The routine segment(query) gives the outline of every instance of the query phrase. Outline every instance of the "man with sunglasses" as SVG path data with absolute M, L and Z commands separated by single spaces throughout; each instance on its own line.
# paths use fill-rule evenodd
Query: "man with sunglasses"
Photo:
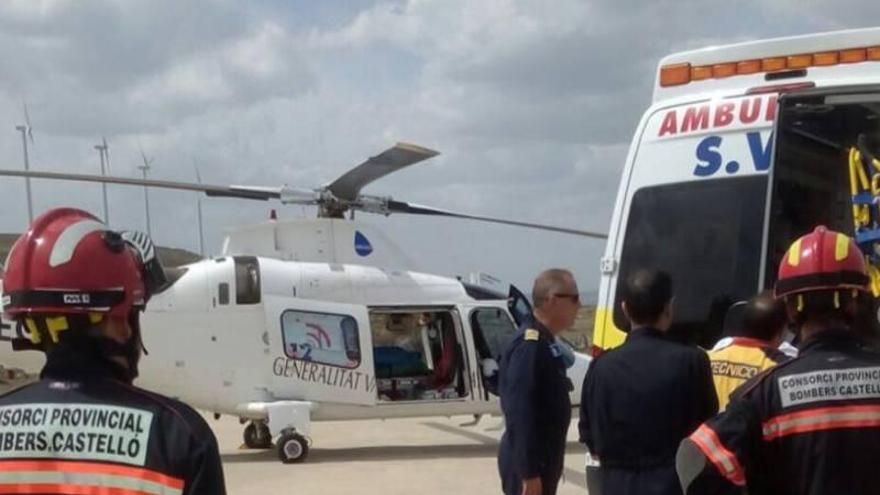
M 581 441 L 586 444 L 592 457 L 599 460 L 598 480 L 587 480 L 590 487 L 598 482 L 601 493 L 617 495 L 669 495 L 682 493 L 675 469 L 675 456 L 679 443 L 697 428 L 702 422 L 715 414 L 718 408 L 709 359 L 703 350 L 676 342 L 666 335 L 673 322 L 673 290 L 670 275 L 658 270 L 637 270 L 625 280 L 622 308 L 630 323 L 630 330 L 624 344 L 593 360 L 587 373 L 582 393 L 579 433 Z
M 541 273 L 535 281 L 532 294 L 534 309 L 534 320 L 523 326 L 502 355 L 499 373 L 499 385 L 502 409 L 505 417 L 506 429 L 501 442 L 498 461 L 503 490 L 506 495 L 551 495 L 555 493 L 563 468 L 566 436 L 571 418 L 571 405 L 569 394 L 573 388 L 567 376 L 565 356 L 554 337 L 573 324 L 580 306 L 577 284 L 569 270 L 551 269 Z

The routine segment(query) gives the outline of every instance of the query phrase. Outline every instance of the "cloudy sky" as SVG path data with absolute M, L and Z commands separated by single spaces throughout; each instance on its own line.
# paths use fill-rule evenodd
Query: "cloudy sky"
M 373 184 L 364 191 L 448 209 L 606 231 L 622 165 L 636 123 L 649 102 L 656 63 L 664 54 L 714 44 L 858 27 L 880 20 L 880 3 L 873 0 L 724 2 L 707 0 L 655 1 L 615 0 L 412 0 L 408 1 L 212 0 L 10 0 L 0 3 L 0 114 L 8 131 L 0 133 L 0 167 L 22 167 L 21 140 L 14 127 L 23 121 L 22 102 L 27 101 L 34 130 L 31 167 L 40 170 L 98 173 L 99 161 L 93 146 L 105 135 L 110 145 L 112 173 L 124 176 L 139 174 L 139 144 L 153 161 L 152 178 L 193 181 L 196 162 L 206 183 L 318 186 L 399 140 L 436 148 L 442 155 Z M 539 269 L 552 265 L 573 268 L 584 291 L 595 290 L 603 244 L 594 240 L 451 220 L 395 217 L 369 219 L 396 238 L 425 271 L 453 274 L 482 270 L 526 286 Z M 198 250 L 194 194 L 152 191 L 153 237 L 161 244 Z M 224 228 L 267 218 L 270 204 L 208 198 L 204 203 L 208 252 L 219 253 Z M 59 205 L 75 205 L 101 214 L 100 186 L 34 182 L 35 211 Z M 22 180 L 0 179 L 0 231 L 19 232 L 26 226 L 26 203 Z M 118 227 L 145 228 L 142 190 L 112 186 L 110 193 L 111 222 Z M 300 206 L 280 208 L 280 216 L 290 218 L 314 215 Z

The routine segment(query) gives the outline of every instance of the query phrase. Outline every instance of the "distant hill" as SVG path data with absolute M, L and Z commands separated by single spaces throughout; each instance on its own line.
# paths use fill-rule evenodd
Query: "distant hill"
M 164 247 L 157 247 L 159 257 L 165 267 L 174 267 L 198 261 L 201 257 L 197 254 L 183 249 Z M 4 263 L 10 249 L 13 244 L 20 234 L 0 233 L 0 266 Z M 3 269 L 0 269 L 1 274 Z
M 201 259 L 201 256 L 197 254 L 184 249 L 165 247 L 157 247 L 159 257 L 164 267 L 175 267 L 195 262 Z
M 595 315 L 595 306 L 585 304 L 579 311 L 575 322 L 571 329 L 567 330 L 561 335 L 574 345 L 575 349 L 582 352 L 589 352 L 591 346 Z
M 598 290 L 588 290 L 580 293 L 580 299 L 583 305 L 596 306 L 598 299 Z
M 4 263 L 10 249 L 12 245 L 19 236 L 19 234 L 0 233 L 0 258 L 2 261 L 0 264 Z

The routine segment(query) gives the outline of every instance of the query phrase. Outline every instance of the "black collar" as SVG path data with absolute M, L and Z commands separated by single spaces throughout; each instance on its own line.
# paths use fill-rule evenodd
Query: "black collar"
M 842 328 L 825 330 L 818 332 L 808 339 L 802 341 L 798 347 L 800 354 L 806 354 L 812 352 L 824 350 L 838 350 L 850 348 L 858 348 L 864 346 L 864 342 L 850 330 Z
M 664 339 L 667 337 L 666 333 L 659 330 L 655 328 L 645 326 L 634 329 L 629 332 L 627 336 L 627 340 L 632 339 L 647 338 L 659 338 Z
M 115 380 L 125 383 L 132 383 L 126 368 L 108 358 L 102 350 L 100 340 L 91 337 L 73 338 L 66 337 L 60 344 L 47 354 L 46 363 L 40 374 L 41 379 L 70 380 L 86 380 L 92 378 L 103 378 Z

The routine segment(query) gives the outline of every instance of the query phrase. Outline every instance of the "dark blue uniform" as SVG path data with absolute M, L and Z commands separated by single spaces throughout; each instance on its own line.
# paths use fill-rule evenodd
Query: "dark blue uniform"
M 639 328 L 630 332 L 624 344 L 593 360 L 588 370 L 582 392 L 580 427 L 580 439 L 601 464 L 598 481 L 605 495 L 663 495 L 680 494 L 681 490 L 675 468 L 675 456 L 679 443 L 707 419 L 717 412 L 718 405 L 708 355 L 700 349 L 675 342 L 664 333 L 650 328 Z
M 571 406 L 569 394 L 573 387 L 567 376 L 565 364 L 552 334 L 538 322 L 532 322 L 529 327 L 523 327 L 504 352 L 500 363 L 499 382 L 502 409 L 505 417 L 506 429 L 501 441 L 498 460 L 503 490 L 506 495 L 519 495 L 522 491 L 522 480 L 530 478 L 541 477 L 544 494 L 554 494 L 563 469 L 566 436 L 571 418 Z
M 766 495 L 878 494 L 877 461 L 880 457 L 880 354 L 860 340 L 855 333 L 841 329 L 823 331 L 804 341 L 798 357 L 758 375 L 735 392 L 726 411 L 706 422 L 683 443 L 678 455 L 678 470 L 688 494 L 739 493 L 740 486 L 747 485 L 748 494 Z

